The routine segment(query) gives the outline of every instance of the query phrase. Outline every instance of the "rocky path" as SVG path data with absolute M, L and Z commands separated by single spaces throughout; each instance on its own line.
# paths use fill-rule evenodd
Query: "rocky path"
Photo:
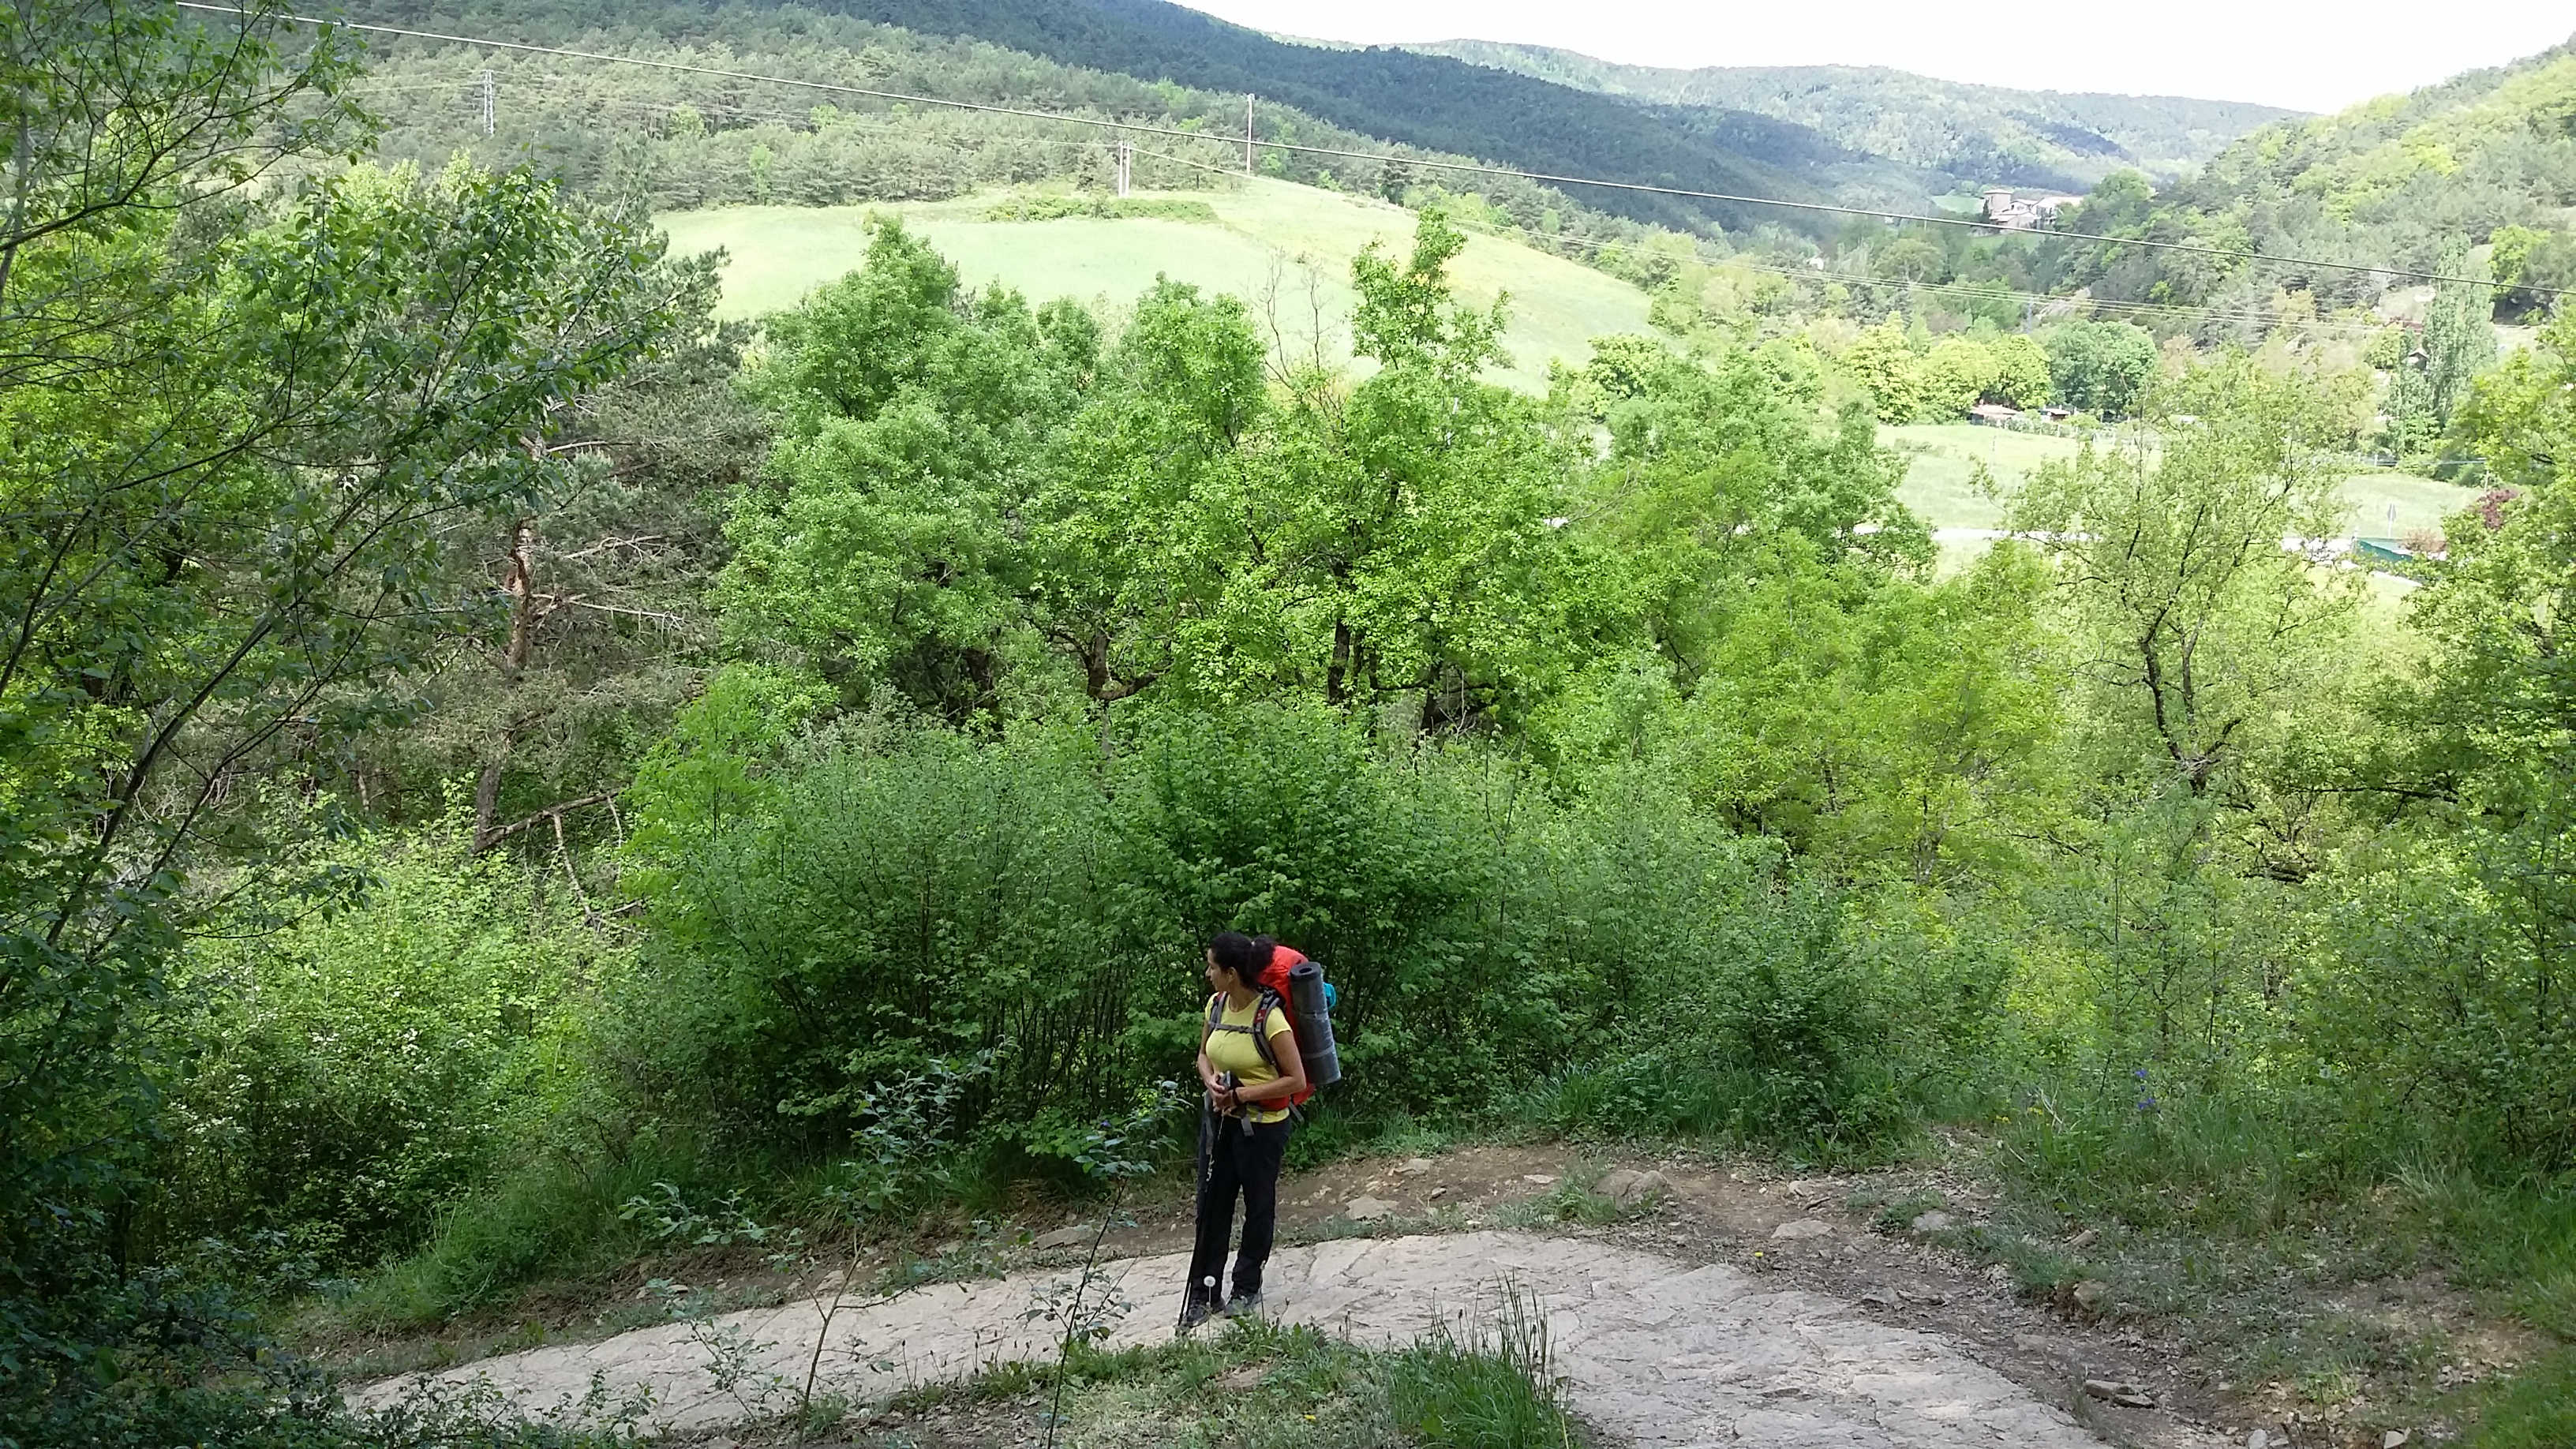
M 1860 1306 L 1725 1264 L 1694 1266 L 1604 1241 L 1496 1232 L 1340 1240 L 1279 1251 L 1269 1271 L 1271 1314 L 1370 1343 L 1406 1343 L 1437 1326 L 1493 1321 L 1506 1285 L 1545 1307 L 1559 1369 L 1577 1412 L 1621 1442 L 1641 1446 L 1765 1445 L 1780 1449 L 1952 1449 L 1952 1445 L 2099 1449 L 2100 1442 L 2058 1409 L 1934 1335 L 1873 1319 Z M 802 1382 L 820 1337 L 822 1383 L 856 1399 L 970 1374 L 988 1364 L 1045 1356 L 1050 1328 L 1024 1316 L 1067 1271 L 921 1288 L 886 1302 L 843 1306 L 825 1331 L 822 1301 L 809 1299 L 689 1325 L 651 1328 L 588 1344 L 539 1348 L 445 1372 L 446 1380 L 482 1375 L 535 1408 L 579 1398 L 597 1378 L 613 1394 L 650 1389 L 655 1422 L 677 1430 L 711 1430 L 743 1419 Z M 1109 1262 L 1101 1270 L 1131 1307 L 1109 1343 L 1117 1347 L 1167 1336 L 1177 1312 L 1183 1260 L 1160 1255 Z M 402 1392 L 412 1379 L 373 1384 L 360 1397 L 380 1403 Z

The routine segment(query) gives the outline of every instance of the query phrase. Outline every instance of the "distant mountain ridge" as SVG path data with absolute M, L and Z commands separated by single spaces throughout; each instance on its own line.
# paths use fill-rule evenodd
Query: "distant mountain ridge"
M 2245 134 L 2300 113 L 2252 103 L 2174 97 L 2055 92 L 1952 82 L 1882 67 L 1821 66 L 1664 68 L 1608 62 L 1567 50 L 1475 40 L 1454 40 L 1405 47 L 1657 107 L 1760 115 L 1808 129 L 1834 148 L 1948 176 L 1963 187 L 1990 183 L 2083 190 L 2113 170 L 2134 167 L 2163 182 L 2198 168 Z

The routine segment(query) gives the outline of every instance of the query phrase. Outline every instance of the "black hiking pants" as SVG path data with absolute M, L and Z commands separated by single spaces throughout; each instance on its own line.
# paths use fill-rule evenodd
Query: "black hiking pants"
M 1291 1122 L 1251 1123 L 1202 1108 L 1195 1244 L 1189 1271 L 1188 1301 L 1219 1305 L 1228 1296 L 1220 1293 L 1238 1193 L 1244 1208 L 1243 1229 L 1232 1275 L 1232 1296 L 1256 1295 L 1261 1291 L 1263 1270 L 1273 1245 L 1279 1172 Z

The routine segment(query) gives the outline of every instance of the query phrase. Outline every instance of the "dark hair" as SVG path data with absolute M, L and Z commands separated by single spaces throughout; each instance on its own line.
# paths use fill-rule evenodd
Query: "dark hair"
M 1260 972 L 1270 963 L 1274 943 L 1267 937 L 1256 939 L 1230 929 L 1219 933 L 1210 940 L 1208 948 L 1220 967 L 1234 972 L 1243 985 L 1257 991 L 1261 989 Z

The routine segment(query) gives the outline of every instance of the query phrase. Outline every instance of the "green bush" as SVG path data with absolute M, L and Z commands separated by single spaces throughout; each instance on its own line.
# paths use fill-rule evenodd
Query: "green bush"
M 500 855 L 473 857 L 453 832 L 357 840 L 321 866 L 366 880 L 356 899 L 271 932 L 200 940 L 177 983 L 178 1008 L 160 1027 L 181 1067 L 171 1088 L 173 1133 L 159 1207 L 171 1239 L 291 1228 L 339 1262 L 362 1262 L 415 1243 L 447 1205 L 528 1149 L 579 1083 L 580 998 L 616 968 L 616 954 L 587 932 L 570 904 L 545 899 L 530 874 Z
M 1492 1107 L 1501 1083 L 1599 1058 L 1641 1027 L 1753 1072 L 1768 1100 L 1763 1119 L 1827 1134 L 1874 1135 L 1851 1115 L 1888 1110 L 1884 1083 L 1865 1084 L 1883 1030 L 1858 964 L 1834 956 L 1832 907 L 1810 899 L 1794 941 L 1775 909 L 1752 936 L 1729 918 L 1772 869 L 1768 852 L 1689 819 L 1676 794 L 1649 781 L 1554 799 L 1508 762 L 1472 745 L 1387 759 L 1358 728 L 1328 714 L 1255 709 L 1141 721 L 1103 744 L 1095 733 L 1032 731 L 981 744 L 939 729 L 894 730 L 832 740 L 779 767 L 763 812 L 709 833 L 671 833 L 641 968 L 620 989 L 616 1049 L 650 1116 L 706 1123 L 721 1139 L 817 1161 L 838 1150 L 873 1087 L 940 1055 L 988 1048 L 1000 1053 L 991 1084 L 963 1105 L 981 1139 L 1041 1157 L 1060 1154 L 1085 1123 L 1185 1064 L 1195 1033 L 1200 942 L 1228 925 L 1270 931 L 1326 963 L 1343 999 L 1335 1021 L 1353 1097 L 1379 1110 L 1458 1115 Z

